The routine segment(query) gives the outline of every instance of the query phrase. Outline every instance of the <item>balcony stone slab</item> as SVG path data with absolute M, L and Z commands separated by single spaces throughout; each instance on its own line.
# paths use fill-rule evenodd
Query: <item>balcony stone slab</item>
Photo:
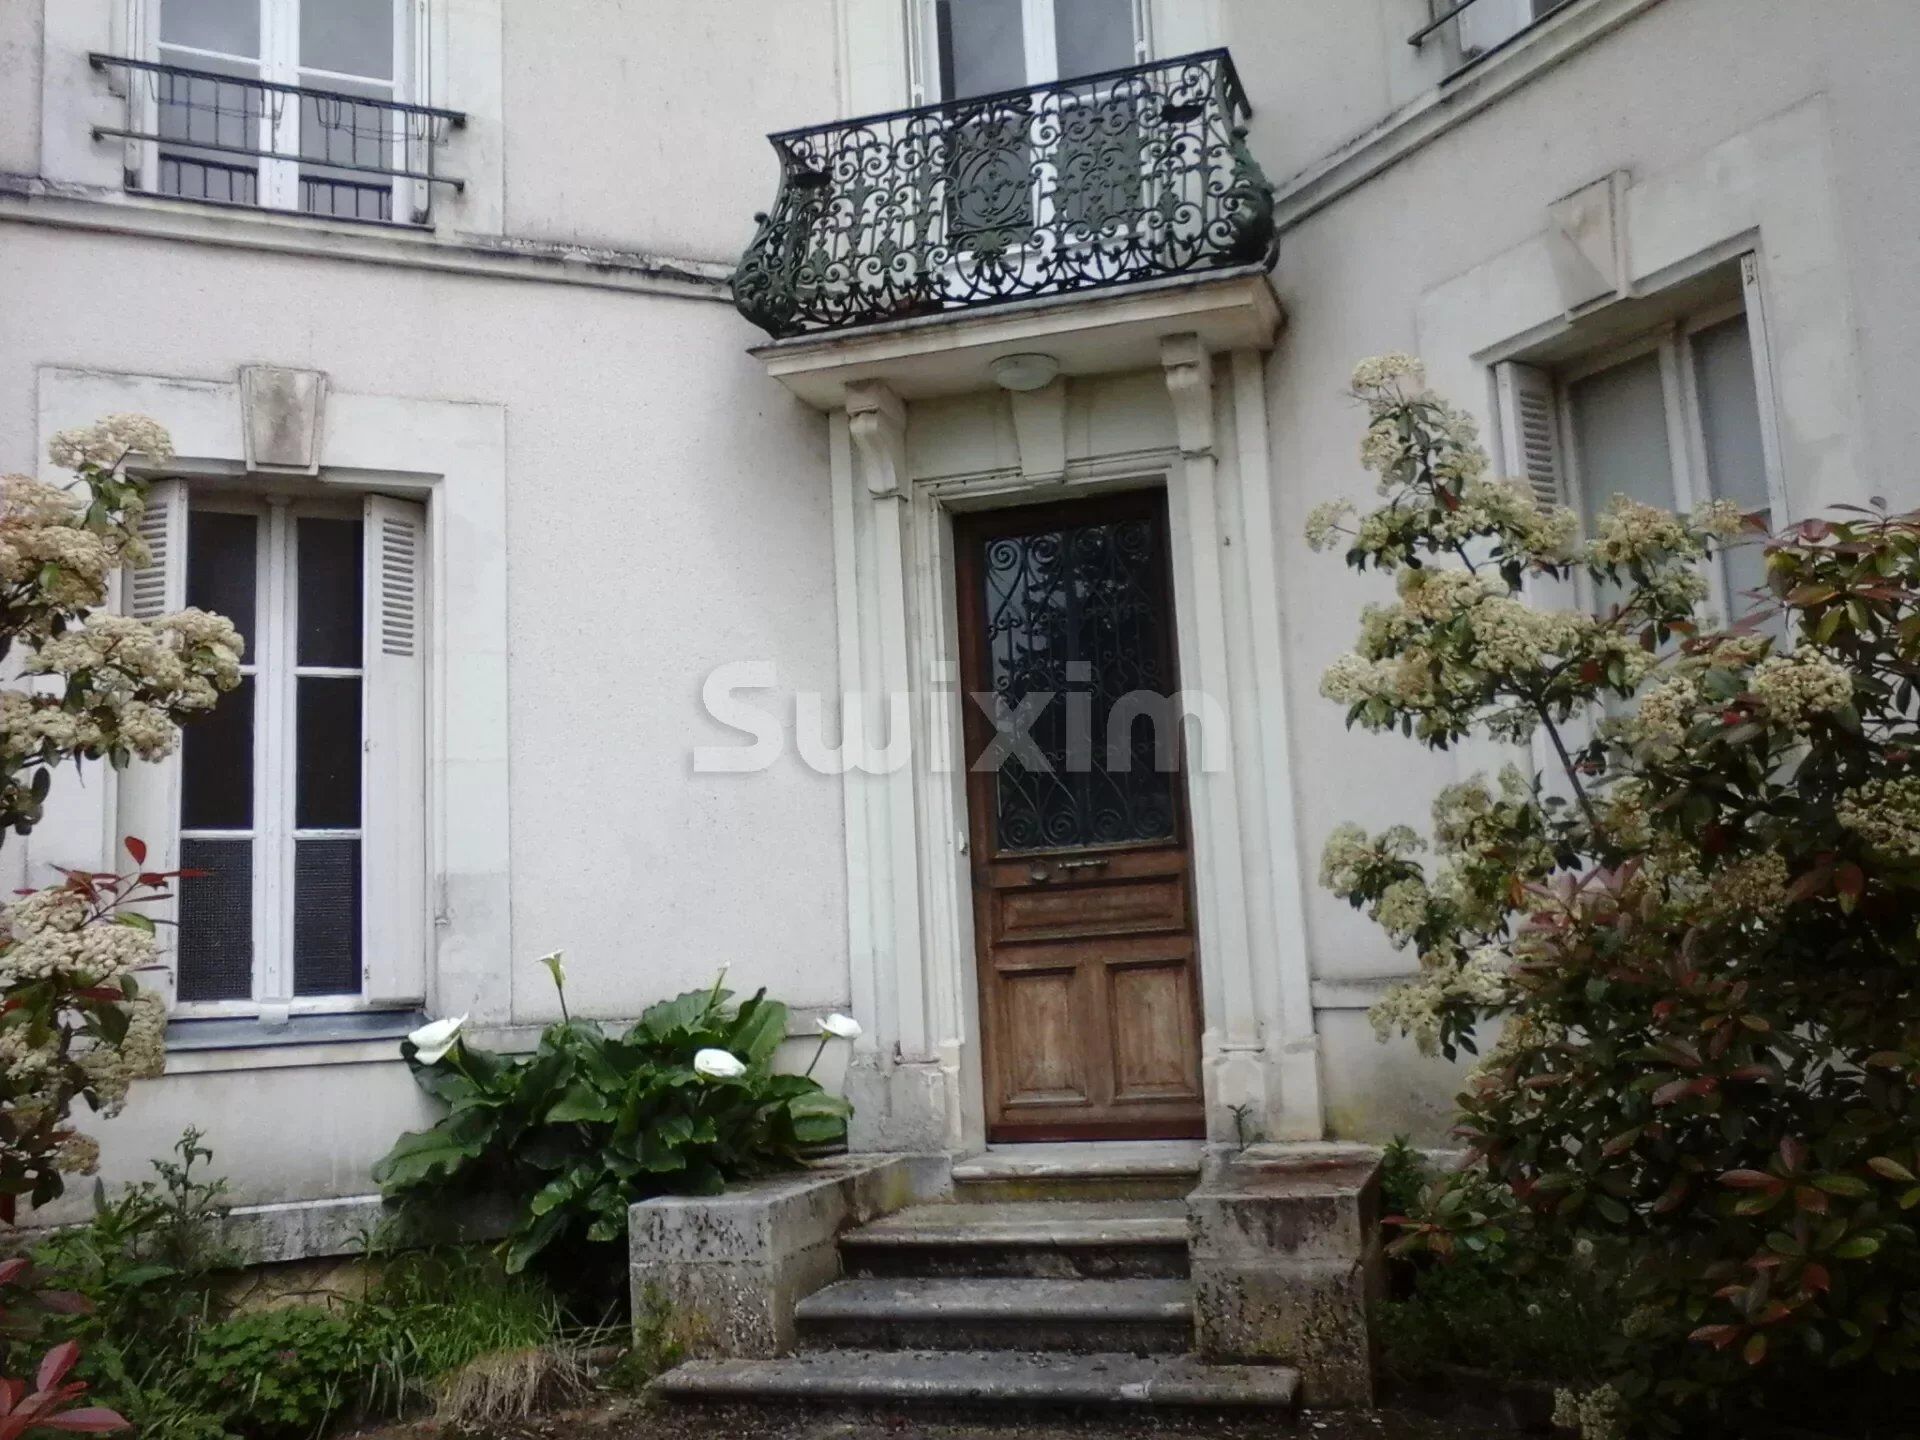
M 994 360 L 1016 354 L 1043 352 L 1059 362 L 1061 376 L 1084 377 L 1158 369 L 1162 363 L 1161 342 L 1170 335 L 1193 334 L 1209 353 L 1271 350 L 1284 326 L 1284 312 L 1263 262 L 1199 275 L 1185 274 L 1108 289 L 1041 296 L 987 308 L 942 313 L 846 330 L 795 336 L 751 349 L 770 375 L 808 404 L 825 412 L 845 408 L 849 384 L 879 380 L 906 401 L 995 389 L 990 370 Z

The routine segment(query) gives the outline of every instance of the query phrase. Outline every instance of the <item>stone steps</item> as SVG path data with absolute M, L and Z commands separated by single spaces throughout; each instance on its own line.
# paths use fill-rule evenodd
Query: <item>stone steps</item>
M 1107 1142 L 1000 1146 L 955 1162 L 951 1172 L 955 1201 L 962 1202 L 1181 1200 L 1198 1184 L 1205 1147 L 1199 1142 L 1168 1142 Z
M 922 1350 L 977 1351 L 1002 1350 L 1092 1353 L 1180 1354 L 1192 1347 L 1191 1287 L 1185 1279 L 915 1278 L 843 1279 L 800 1301 L 795 1313 L 801 1349 Z
M 1277 1366 L 1206 1365 L 1186 1356 L 1024 1354 L 1004 1351 L 841 1350 L 769 1360 L 720 1359 L 688 1362 L 654 1381 L 653 1391 L 671 1400 L 878 1405 L 929 1404 L 1017 1409 L 1043 1407 L 1122 1407 L 1152 1410 L 1254 1410 L 1291 1412 L 1296 1402 L 1300 1376 L 1293 1369 Z
M 993 1277 L 1051 1279 L 1181 1278 L 1187 1274 L 1187 1221 L 1184 1203 L 1174 1199 L 1106 1202 L 1064 1201 L 929 1204 L 911 1207 L 842 1234 L 839 1247 L 846 1273 L 855 1278 L 914 1277 L 937 1278 Z

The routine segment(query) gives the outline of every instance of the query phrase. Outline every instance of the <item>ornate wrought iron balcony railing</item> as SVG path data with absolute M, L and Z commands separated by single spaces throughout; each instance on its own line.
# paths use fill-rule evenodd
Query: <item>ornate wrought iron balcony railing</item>
M 278 83 L 253 76 L 94 53 L 90 65 L 119 77 L 127 98 L 127 120 L 122 126 L 93 126 L 94 139 L 118 139 L 126 144 L 128 187 L 178 197 L 365 220 L 425 220 L 431 185 L 464 189 L 462 180 L 437 172 L 437 156 L 451 130 L 466 125 L 462 112 L 399 102 L 388 96 Z
M 776 338 L 1261 262 L 1272 265 L 1277 253 L 1272 188 L 1246 146 L 1247 98 L 1227 51 L 1215 50 L 1082 78 L 772 135 L 782 166 L 781 190 L 732 277 L 740 312 Z

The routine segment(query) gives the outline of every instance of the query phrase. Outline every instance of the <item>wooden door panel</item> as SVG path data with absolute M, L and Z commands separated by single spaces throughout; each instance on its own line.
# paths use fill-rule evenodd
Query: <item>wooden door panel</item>
M 1164 500 L 1151 492 L 966 517 L 955 524 L 963 680 L 968 693 L 997 695 L 1010 712 L 1029 700 L 1040 707 L 1025 732 L 1029 746 L 999 768 L 975 763 L 995 747 L 995 725 L 977 705 L 967 705 L 968 792 L 989 1138 L 1000 1139 L 1189 1137 L 1203 1134 L 1198 963 L 1193 924 L 1191 863 L 1176 731 L 1165 737 L 1136 723 L 1138 694 L 1166 695 L 1177 688 Z
M 1198 1028 L 1190 982 L 1191 956 L 1182 954 L 1164 960 L 1122 961 L 1108 964 L 1106 989 L 1115 1063 L 1114 1103 L 1198 1101 L 1198 1058 L 1196 1039 Z

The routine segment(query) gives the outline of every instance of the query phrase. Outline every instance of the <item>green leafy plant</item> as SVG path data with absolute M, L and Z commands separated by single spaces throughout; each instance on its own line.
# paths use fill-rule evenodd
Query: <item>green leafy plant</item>
M 257 1440 L 306 1440 L 367 1401 L 376 1360 L 366 1332 L 351 1315 L 318 1306 L 295 1306 L 237 1315 L 208 1326 L 197 1335 L 188 1364 L 177 1382 L 205 1413 L 218 1415 L 229 1432 Z
M 447 1105 L 449 1114 L 429 1130 L 405 1134 L 375 1168 L 375 1178 L 389 1196 L 416 1196 L 452 1187 L 506 1190 L 520 1209 L 506 1248 L 508 1269 L 516 1272 L 563 1235 L 604 1243 L 625 1236 L 627 1206 L 655 1194 L 716 1194 L 730 1180 L 796 1166 L 807 1148 L 842 1139 L 850 1107 L 809 1077 L 774 1072 L 772 1058 L 786 1031 L 788 1009 L 760 992 L 739 1006 L 717 980 L 713 987 L 654 1005 L 625 1034 L 610 1036 L 594 1023 L 568 1018 L 546 1029 L 532 1055 L 508 1058 L 463 1043 L 457 1021 L 422 1028 L 401 1047 L 423 1089 Z M 552 966 L 565 1005 L 563 976 L 556 957 Z
M 1421 839 L 1404 826 L 1375 837 L 1345 826 L 1329 840 L 1321 878 L 1419 956 L 1419 974 L 1376 1008 L 1375 1025 L 1446 1053 L 1475 1050 L 1478 1028 L 1497 1015 L 1505 1024 L 1460 1101 L 1469 1166 L 1430 1185 L 1407 1217 L 1396 1249 L 1444 1257 L 1495 1252 L 1541 1271 L 1582 1265 L 1617 1280 L 1625 1313 L 1601 1359 L 1608 1383 L 1565 1396 L 1560 1418 L 1598 1437 L 1635 1425 L 1664 1433 L 1715 1425 L 1739 1433 L 1811 1405 L 1830 1423 L 1852 1401 L 1864 1418 L 1911 1382 L 1875 1390 L 1870 1377 L 1920 1371 L 1920 1244 L 1910 1218 L 1920 1199 L 1920 846 L 1920 518 L 1873 507 L 1804 523 L 1767 543 L 1768 596 L 1731 630 L 1703 623 L 1704 564 L 1742 525 L 1724 504 L 1682 518 L 1616 496 L 1583 542 L 1569 513 L 1539 507 L 1524 486 L 1489 479 L 1469 421 L 1422 387 L 1417 362 L 1392 356 L 1355 374 L 1370 422 L 1363 452 L 1387 499 L 1349 532 L 1342 512 L 1323 509 L 1309 527 L 1317 545 L 1345 535 L 1349 564 L 1395 573 L 1398 601 L 1365 612 L 1359 648 L 1331 669 L 1322 686 L 1365 729 L 1398 729 L 1443 749 L 1472 734 L 1540 745 L 1552 768 L 1449 787 L 1434 805 L 1435 865 L 1420 862 Z M 1529 605 L 1527 584 L 1579 574 L 1606 600 L 1595 614 Z

